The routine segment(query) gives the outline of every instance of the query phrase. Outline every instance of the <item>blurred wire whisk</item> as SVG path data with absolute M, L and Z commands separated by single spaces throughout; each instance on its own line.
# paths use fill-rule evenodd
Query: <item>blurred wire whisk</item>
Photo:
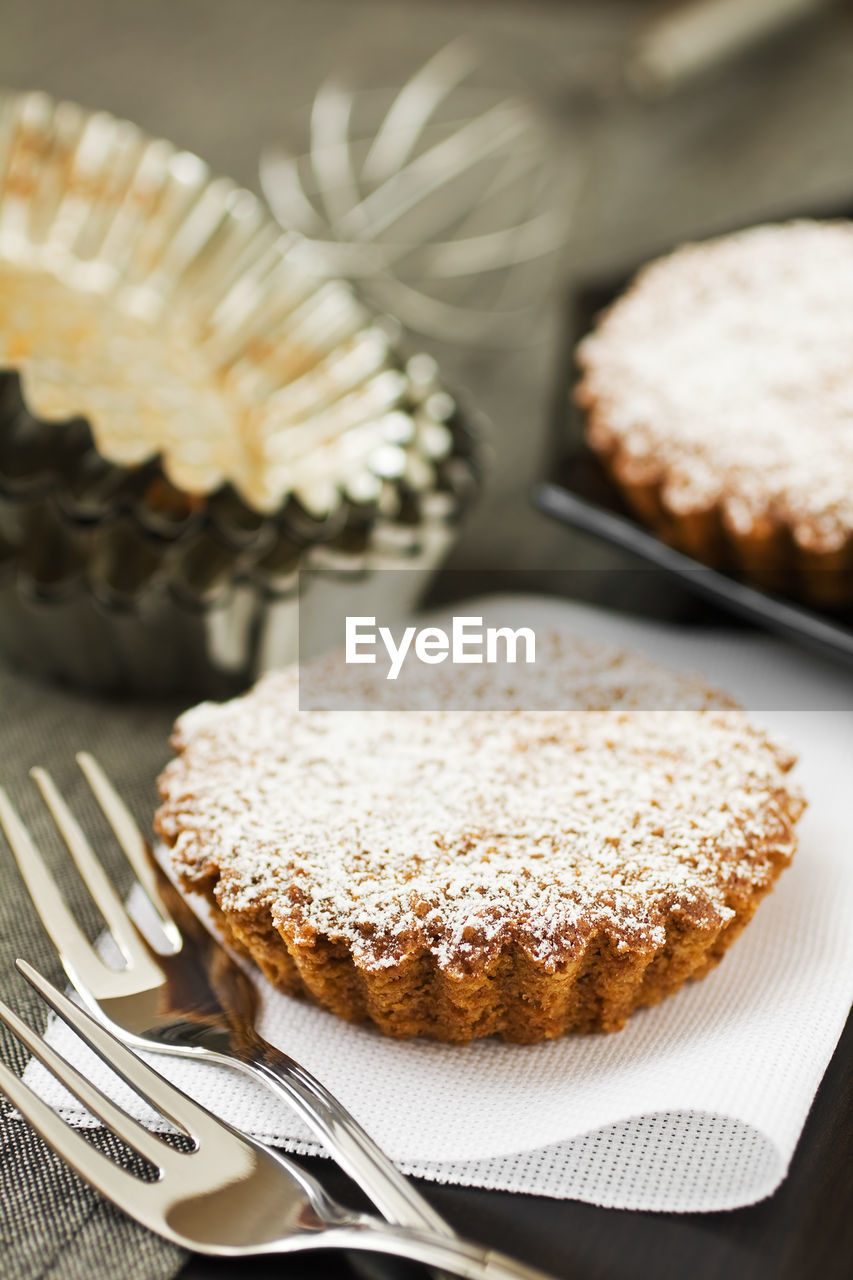
M 544 118 L 530 102 L 470 81 L 479 60 L 466 40 L 457 40 L 438 51 L 401 87 L 389 90 L 348 90 L 332 78 L 317 91 L 307 123 L 307 141 L 266 150 L 261 157 L 261 181 L 266 198 L 280 224 L 305 236 L 304 250 L 319 273 L 348 278 L 374 303 L 414 332 L 448 341 L 488 346 L 521 343 L 529 333 L 532 315 L 554 283 L 554 260 L 570 232 L 574 205 L 581 186 L 580 148 L 557 151 Z

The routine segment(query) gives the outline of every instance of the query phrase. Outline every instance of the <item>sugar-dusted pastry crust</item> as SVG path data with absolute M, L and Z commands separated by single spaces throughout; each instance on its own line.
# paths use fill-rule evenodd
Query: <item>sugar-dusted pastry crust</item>
M 227 933 L 281 990 L 310 997 L 345 1019 L 373 1021 L 385 1034 L 459 1041 L 496 1034 L 510 1041 L 533 1042 L 573 1031 L 617 1030 L 637 1007 L 654 1003 L 715 965 L 793 855 L 803 799 L 785 778 L 794 759 L 749 723 L 745 713 L 695 680 L 673 675 L 622 652 L 553 635 L 541 640 L 554 710 L 480 711 L 298 711 L 296 668 L 268 675 L 248 695 L 222 705 L 203 703 L 180 718 L 172 741 L 177 754 L 160 778 L 162 803 L 155 820 L 184 888 L 205 893 Z M 446 673 L 446 689 L 464 706 L 481 675 L 469 666 Z
M 648 266 L 578 348 L 581 377 L 575 397 L 587 414 L 587 438 L 635 510 L 659 535 L 707 563 L 743 571 L 751 580 L 827 605 L 853 604 L 853 265 L 853 222 L 798 222 L 757 227 L 709 242 L 688 245 Z

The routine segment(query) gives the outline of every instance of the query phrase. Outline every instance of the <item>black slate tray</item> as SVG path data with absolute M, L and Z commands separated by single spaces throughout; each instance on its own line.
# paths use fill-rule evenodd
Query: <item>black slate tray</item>
M 605 280 L 594 280 L 580 287 L 570 300 L 566 342 L 560 357 L 556 381 L 550 445 L 543 480 L 535 486 L 532 498 L 541 511 L 570 527 L 591 534 L 630 554 L 673 584 L 673 592 L 683 595 L 684 589 L 710 604 L 713 617 L 721 610 L 853 665 L 853 614 L 836 615 L 812 609 L 749 585 L 729 573 L 710 569 L 689 556 L 667 545 L 637 522 L 593 453 L 584 445 L 582 416 L 570 397 L 578 373 L 573 354 L 578 340 L 593 327 L 597 314 L 622 292 L 642 263 L 632 263 Z M 803 217 L 830 218 L 853 217 L 853 204 L 827 210 L 786 212 L 766 221 Z M 726 227 L 708 234 L 724 233 L 738 228 Z M 675 245 L 660 247 L 662 253 Z

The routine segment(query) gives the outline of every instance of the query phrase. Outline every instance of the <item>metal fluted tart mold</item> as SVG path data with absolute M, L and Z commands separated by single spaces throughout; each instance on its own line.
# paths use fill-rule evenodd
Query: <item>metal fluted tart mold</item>
M 369 572 L 380 568 L 433 569 L 454 538 L 454 526 L 477 490 L 476 445 L 466 421 L 455 409 L 446 425 L 453 445 L 436 467 L 428 488 L 386 482 L 377 503 L 344 501 L 322 519 L 307 511 L 294 496 L 271 516 L 253 512 L 229 486 L 200 500 L 171 485 L 156 458 L 135 469 L 109 464 L 95 451 L 86 422 L 46 423 L 33 417 L 22 402 L 15 374 L 0 375 L 0 402 L 8 412 L 0 416 L 0 453 L 0 649 L 22 666 L 97 690 L 225 695 L 242 687 L 261 670 L 296 657 L 298 571 L 322 567 L 358 577 L 365 608 L 384 609 L 388 576 Z M 418 586 L 418 575 L 404 575 L 407 588 Z
M 210 174 L 202 161 L 115 118 L 32 94 L 8 96 L 0 105 L 0 367 L 20 369 L 26 403 L 35 416 L 50 420 L 81 416 L 90 422 L 97 450 L 108 462 L 134 467 L 158 456 L 166 479 L 183 492 L 208 495 L 229 483 L 251 509 L 273 513 L 292 493 L 316 516 L 332 511 L 351 489 L 361 502 L 403 463 L 388 450 L 405 452 L 410 470 L 443 448 L 428 407 L 421 406 L 415 432 L 401 439 L 395 412 L 409 396 L 412 382 L 385 333 L 343 283 L 317 279 L 306 262 L 301 239 L 278 230 L 254 195 Z
M 435 565 L 452 537 L 451 527 L 478 485 L 477 442 L 425 356 L 403 361 L 383 323 L 373 321 L 344 284 L 317 281 L 303 261 L 300 241 L 273 226 L 255 197 L 224 179 L 212 179 L 202 161 L 107 115 L 28 93 L 0 101 L 0 647 L 29 665 L 93 687 L 218 693 L 241 686 L 266 664 L 289 660 L 294 651 L 268 641 L 295 628 L 271 623 L 270 606 L 293 600 L 298 569 L 326 566 L 363 572 L 392 563 L 424 568 Z

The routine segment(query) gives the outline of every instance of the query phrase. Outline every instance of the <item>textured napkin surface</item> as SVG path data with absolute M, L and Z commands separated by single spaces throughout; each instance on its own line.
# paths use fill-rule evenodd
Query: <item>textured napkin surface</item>
M 517 618 L 540 625 L 556 623 L 640 647 L 662 660 L 705 672 L 756 707 L 754 717 L 794 746 L 801 759 L 795 776 L 809 800 L 796 859 L 718 969 L 654 1009 L 642 1011 L 617 1035 L 569 1038 L 538 1046 L 515 1046 L 486 1041 L 464 1046 L 392 1041 L 260 985 L 265 994 L 262 1032 L 323 1079 L 405 1171 L 436 1180 L 586 1200 L 600 1205 L 661 1211 L 710 1211 L 746 1205 L 769 1195 L 784 1177 L 816 1090 L 843 1027 L 853 990 L 853 852 L 848 817 L 849 762 L 853 757 L 853 680 L 765 637 L 680 636 L 650 624 L 621 622 L 581 607 L 542 601 L 516 602 Z M 159 1058 L 162 1071 L 242 1128 L 295 1150 L 318 1151 L 305 1127 L 261 1088 L 213 1067 Z M 150 1113 L 62 1029 L 54 1025 L 50 1037 L 142 1118 Z M 77 1105 L 35 1064 L 30 1064 L 28 1080 L 79 1124 L 87 1121 Z M 494 620 L 508 622 L 506 603 Z

